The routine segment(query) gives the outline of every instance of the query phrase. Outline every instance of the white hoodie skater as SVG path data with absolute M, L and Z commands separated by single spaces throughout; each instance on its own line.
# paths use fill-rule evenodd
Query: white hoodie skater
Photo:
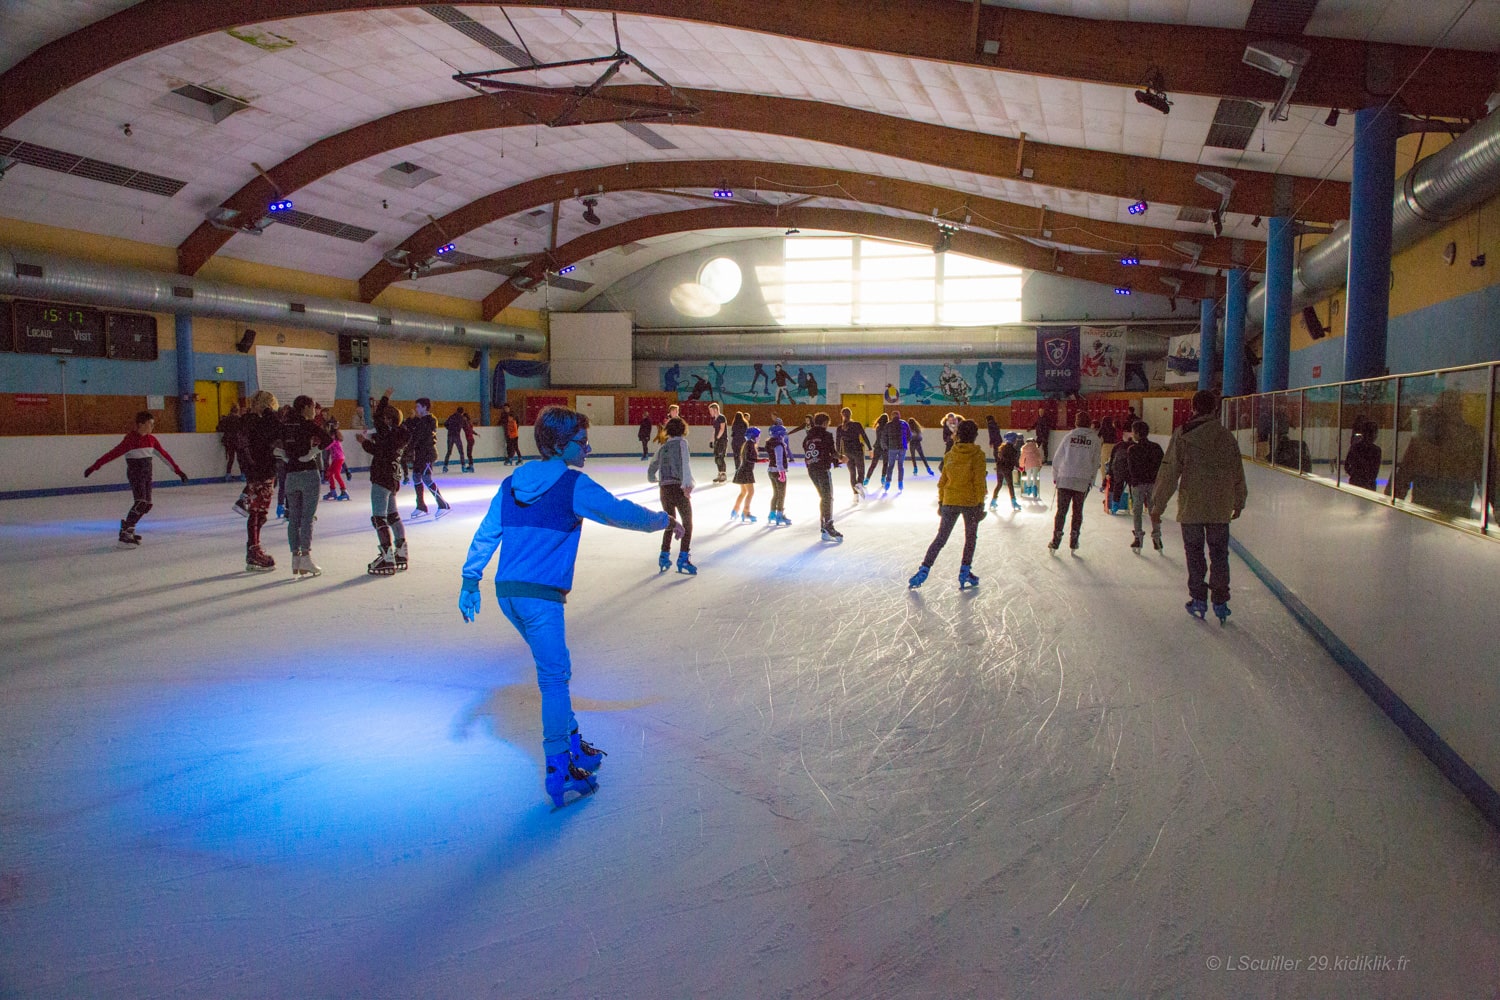
M 1102 442 L 1098 434 L 1086 427 L 1070 431 L 1052 456 L 1054 483 L 1059 489 L 1067 489 L 1085 493 L 1091 488 L 1101 460 Z

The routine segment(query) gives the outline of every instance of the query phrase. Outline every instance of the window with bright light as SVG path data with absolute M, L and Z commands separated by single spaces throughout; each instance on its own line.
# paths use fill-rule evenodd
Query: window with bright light
M 784 325 L 871 326 L 991 325 L 1020 322 L 1022 273 L 1021 269 L 951 253 L 935 254 L 930 248 L 857 237 L 797 237 L 784 239 L 783 307 L 780 318 Z

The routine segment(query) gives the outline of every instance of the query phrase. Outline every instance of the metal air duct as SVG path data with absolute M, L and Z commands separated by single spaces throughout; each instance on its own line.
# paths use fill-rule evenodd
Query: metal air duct
M 537 330 L 443 317 L 285 291 L 239 286 L 198 278 L 97 263 L 33 250 L 0 247 L 0 294 L 125 309 L 294 327 L 391 339 L 492 349 L 502 357 L 546 352 L 547 335 Z
M 1437 153 L 1421 161 L 1397 181 L 1392 224 L 1392 254 L 1402 251 L 1500 194 L 1500 111 L 1492 113 Z M 1293 310 L 1312 304 L 1347 283 L 1350 232 L 1346 221 L 1339 223 L 1332 234 L 1301 255 L 1293 275 Z M 1247 298 L 1247 327 L 1259 327 L 1264 323 L 1265 287 L 1263 282 Z

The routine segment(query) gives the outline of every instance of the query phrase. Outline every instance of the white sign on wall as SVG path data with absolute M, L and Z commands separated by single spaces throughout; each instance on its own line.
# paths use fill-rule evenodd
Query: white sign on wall
M 325 406 L 332 406 L 336 399 L 337 375 L 335 351 L 281 347 L 256 346 L 256 367 L 258 388 L 274 393 L 281 404 L 288 405 L 299 395 L 307 395 Z
M 1173 336 L 1169 339 L 1166 361 L 1166 372 L 1165 381 L 1167 385 L 1179 385 L 1187 383 L 1196 383 L 1199 379 L 1199 347 L 1200 335 L 1196 333 Z

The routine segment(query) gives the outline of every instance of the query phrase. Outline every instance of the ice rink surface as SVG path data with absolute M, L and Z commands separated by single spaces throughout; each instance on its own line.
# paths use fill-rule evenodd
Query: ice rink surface
M 1166 555 L 1130 553 L 1128 517 L 1109 517 L 1091 493 L 1080 553 L 1048 554 L 1050 475 L 1041 502 L 981 523 L 976 591 L 957 590 L 961 526 L 919 592 L 906 587 L 936 526 L 934 478 L 910 478 L 904 494 L 852 506 L 843 469 L 834 471 L 841 546 L 819 541 L 815 495 L 800 464 L 790 472 L 789 528 L 766 527 L 769 484 L 759 484 L 755 526 L 726 522 L 736 487 L 701 484 L 695 493 L 697 578 L 656 571 L 657 538 L 586 524 L 568 613 L 575 703 L 585 736 L 609 751 L 597 794 L 555 813 L 543 792 L 535 670 L 484 581 L 485 611 L 467 626 L 455 608 L 463 554 L 504 469 L 490 464 L 478 475 L 439 477 L 456 509 L 442 520 L 409 522 L 412 570 L 388 579 L 364 574 L 375 551 L 363 474 L 352 483 L 353 502 L 321 504 L 313 548 L 323 576 L 294 582 L 283 529 L 266 527 L 275 574 L 243 573 L 244 522 L 230 511 L 236 485 L 159 488 L 138 551 L 116 547 L 127 492 L 0 502 L 4 596 L 0 661 L 0 997 L 822 998 L 1500 997 L 1500 839 L 1236 558 L 1229 627 L 1187 617 L 1180 537 L 1168 522 Z M 640 462 L 595 459 L 587 470 L 616 493 L 657 507 Z

